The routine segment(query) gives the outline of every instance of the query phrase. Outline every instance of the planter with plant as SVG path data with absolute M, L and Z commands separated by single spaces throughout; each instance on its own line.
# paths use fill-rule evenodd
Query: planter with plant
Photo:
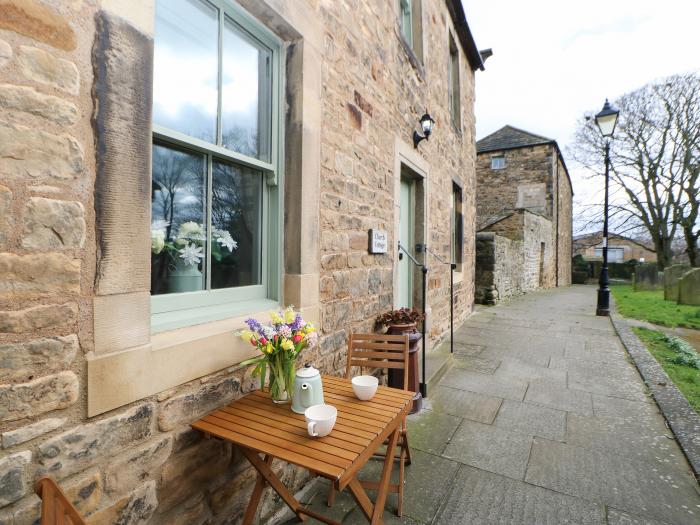
M 418 361 L 418 343 L 424 335 L 417 330 L 417 324 L 423 321 L 424 315 L 416 309 L 400 308 L 385 313 L 378 316 L 375 321 L 375 326 L 379 331 L 395 335 L 409 334 L 409 367 L 408 390 L 415 392 L 413 400 L 413 407 L 410 413 L 415 413 L 421 410 L 422 404 L 422 397 L 420 391 L 420 385 Z M 389 386 L 396 388 L 404 388 L 403 381 L 403 370 L 390 369 L 388 375 Z

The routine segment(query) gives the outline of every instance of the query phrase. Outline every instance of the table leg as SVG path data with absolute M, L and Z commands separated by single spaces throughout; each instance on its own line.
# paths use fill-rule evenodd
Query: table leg
M 258 472 L 256 482 L 242 522 L 243 525 L 251 525 L 253 521 L 263 490 L 267 483 L 265 479 L 260 472 Z M 265 455 L 264 464 L 270 467 L 272 463 L 273 457 L 269 455 Z
M 347 485 L 351 492 L 351 493 L 368 521 L 371 521 L 374 510 L 374 506 L 368 496 L 359 480 L 355 477 Z
M 382 518 L 390 481 L 394 460 L 394 454 L 401 428 L 397 427 L 390 437 L 386 452 L 386 456 L 380 480 L 380 484 L 376 500 L 374 506 L 374 511 L 371 520 L 371 525 L 377 525 L 382 523 Z
M 301 521 L 306 521 L 307 517 L 300 512 L 301 505 L 288 490 L 266 462 L 261 459 L 256 452 L 246 448 L 242 448 L 243 453 L 251 464 L 271 487 L 275 490 Z M 255 506 L 257 507 L 258 502 L 255 502 Z M 251 499 L 251 504 L 254 502 Z

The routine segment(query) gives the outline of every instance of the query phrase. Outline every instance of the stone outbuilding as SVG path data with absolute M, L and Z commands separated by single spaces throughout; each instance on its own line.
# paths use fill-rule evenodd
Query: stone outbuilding
M 476 301 L 489 303 L 539 288 L 571 285 L 572 223 L 572 205 L 573 191 L 568 171 L 557 142 L 551 139 L 510 126 L 505 126 L 477 142 L 477 196 L 476 200 L 477 226 Z
M 203 439 L 188 423 L 257 387 L 250 368 L 240 364 L 257 352 L 235 335 L 247 317 L 267 318 L 268 311 L 292 304 L 319 328 L 320 345 L 300 357 L 329 374 L 345 370 L 347 335 L 372 330 L 376 316 L 396 306 L 420 306 L 420 271 L 397 253 L 398 242 L 429 267 L 428 304 L 429 348 L 449 330 L 450 270 L 423 248 L 455 262 L 456 323 L 468 316 L 474 303 L 475 173 L 474 73 L 484 67 L 459 0 L 346 1 L 314 0 L 4 0 L 0 9 L 0 427 L 0 480 L 12 480 L 0 486 L 0 523 L 34 523 L 39 509 L 32 482 L 46 472 L 56 479 L 91 523 L 208 524 L 237 523 L 256 478 L 238 451 L 223 442 Z M 413 136 L 426 109 L 437 123 L 429 138 L 414 146 Z M 307 473 L 280 465 L 282 477 L 294 490 L 308 479 Z M 261 522 L 274 511 L 277 500 L 266 491 Z

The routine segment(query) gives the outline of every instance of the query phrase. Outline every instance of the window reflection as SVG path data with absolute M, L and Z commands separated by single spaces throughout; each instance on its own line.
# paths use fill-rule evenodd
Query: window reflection
M 156 10 L 154 61 L 154 88 L 153 123 L 216 144 L 216 127 L 218 104 L 218 11 L 206 2 L 198 0 L 158 0 Z
M 252 157 L 269 160 L 269 153 L 271 101 L 270 91 L 271 53 L 237 26 L 234 22 L 227 18 L 224 23 L 222 66 L 222 146 Z
M 152 221 L 151 232 L 152 240 L 151 294 L 174 293 L 201 290 L 205 287 L 204 274 L 206 267 L 205 261 L 206 247 L 206 219 L 205 206 L 206 168 L 204 156 L 185 152 L 156 144 L 153 148 L 152 211 Z
M 261 172 L 237 165 L 218 162 L 213 162 L 212 196 L 212 226 L 213 236 L 211 270 L 211 289 L 261 284 L 262 187 L 263 179 Z M 231 242 L 233 249 L 228 250 L 220 240 Z

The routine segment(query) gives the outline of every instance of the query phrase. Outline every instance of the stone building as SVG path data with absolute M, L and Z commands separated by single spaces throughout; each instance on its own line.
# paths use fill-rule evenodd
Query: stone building
M 571 285 L 572 223 L 572 205 L 573 191 L 567 168 L 556 141 L 510 126 L 505 126 L 477 142 L 477 177 L 476 222 L 478 235 L 476 261 L 476 301 L 489 303 L 536 289 Z
M 470 313 L 473 300 L 475 208 L 474 80 L 483 65 L 458 0 L 297 0 L 4 0 L 0 18 L 0 481 L 0 523 L 33 524 L 40 506 L 31 485 L 42 473 L 53 475 L 92 524 L 164 524 L 237 523 L 255 478 L 237 449 L 190 431 L 188 423 L 258 385 L 241 363 L 255 352 L 234 335 L 248 316 L 264 317 L 268 310 L 292 303 L 319 326 L 321 345 L 301 357 L 330 374 L 344 369 L 348 333 L 372 330 L 375 316 L 395 306 L 419 306 L 419 273 L 397 254 L 398 239 L 413 253 L 420 244 L 457 263 L 455 294 L 458 322 Z M 429 257 L 428 336 L 435 343 L 449 327 L 449 267 Z M 162 261 L 164 250 L 184 231 L 203 245 L 192 244 L 179 267 Z M 437 121 L 431 137 L 414 147 L 411 136 L 425 110 Z M 386 253 L 368 253 L 368 230 L 386 233 Z M 309 476 L 279 464 L 284 480 L 297 488 Z M 271 513 L 278 501 L 267 493 L 262 513 Z
M 608 262 L 625 262 L 633 260 L 639 262 L 644 262 L 648 263 L 657 261 L 656 253 L 653 248 L 642 240 L 637 240 L 618 234 L 610 233 L 608 237 L 609 241 L 608 252 Z M 573 256 L 580 255 L 587 261 L 602 261 L 602 233 L 598 232 L 577 236 L 573 242 Z

